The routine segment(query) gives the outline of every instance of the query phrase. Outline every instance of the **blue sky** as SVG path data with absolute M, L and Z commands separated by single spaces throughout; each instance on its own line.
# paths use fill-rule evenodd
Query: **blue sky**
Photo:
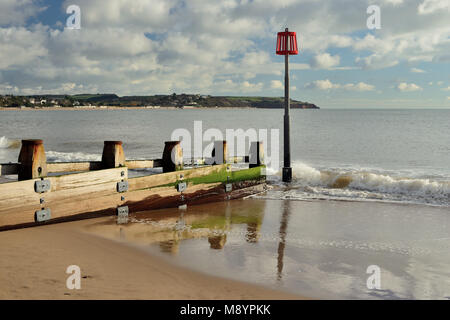
M 329 0 L 325 1 L 301 0 L 268 1 L 264 0 L 136 0 L 132 1 L 118 0 L 101 1 L 89 0 L 48 1 L 40 0 L 0 0 L 0 93 L 24 94 L 106 92 L 114 92 L 120 95 L 142 95 L 175 93 L 199 93 L 217 95 L 248 95 L 283 96 L 284 58 L 275 54 L 276 33 L 287 26 L 298 34 L 300 54 L 291 58 L 291 98 L 314 103 L 324 108 L 450 108 L 450 21 L 449 0 Z M 81 12 L 81 30 L 66 29 L 66 8 L 70 5 L 79 5 Z M 378 5 L 381 15 L 381 30 L 368 30 L 366 21 L 370 15 L 366 12 L 369 5 Z

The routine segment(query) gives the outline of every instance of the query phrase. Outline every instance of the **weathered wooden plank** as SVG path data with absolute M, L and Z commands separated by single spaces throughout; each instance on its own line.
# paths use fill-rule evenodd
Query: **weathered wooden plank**
M 9 207 L 14 208 L 20 206 L 27 205 L 31 203 L 38 203 L 39 199 L 39 195 L 34 191 L 35 181 L 40 179 L 32 179 L 34 180 L 17 181 L 4 183 L 0 184 L 0 212 L 9 208 Z
M 9 163 L 7 164 L 0 164 L 0 176 L 9 175 L 13 175 L 18 174 L 19 166 L 19 164 L 15 163 Z
M 70 189 L 89 186 L 90 185 L 98 185 L 109 182 L 115 182 L 128 179 L 128 170 L 125 166 L 124 168 L 116 168 L 90 172 L 86 172 L 60 176 L 56 177 L 48 177 L 44 180 L 50 180 L 51 184 L 51 188 L 50 192 L 59 190 Z M 0 201 L 10 199 L 21 199 L 30 195 L 40 195 L 35 192 L 35 182 L 41 179 L 33 179 L 31 180 L 17 181 L 4 183 L 0 184 Z
M 180 192 L 177 191 L 176 187 L 172 186 L 158 187 L 150 189 L 137 190 L 128 192 L 126 199 L 125 205 L 128 205 L 131 212 L 135 212 L 144 211 L 152 209 L 175 207 L 182 204 L 185 204 L 187 200 L 191 195 L 201 193 L 205 196 L 209 192 L 217 188 L 221 188 L 222 183 L 213 183 L 209 184 L 191 185 L 183 192 L 183 200 Z
M 54 163 L 56 162 L 51 163 L 51 162 L 47 163 L 48 172 L 54 173 L 65 172 L 73 172 L 90 171 L 99 170 L 103 168 L 102 162 L 100 161 L 92 161 L 88 162 L 66 162 Z
M 48 207 L 51 209 L 52 215 L 52 219 L 56 219 L 61 218 L 68 217 L 85 213 L 89 213 L 109 210 L 110 213 L 115 213 L 117 207 L 121 206 L 125 202 L 120 199 L 124 194 L 114 193 L 116 194 L 102 195 L 103 196 L 98 195 L 90 199 L 86 199 L 78 201 L 71 201 L 73 200 L 53 202 L 48 203 Z
M 162 159 L 155 159 L 153 160 L 128 160 L 125 162 L 128 169 L 134 169 L 149 168 L 153 168 L 162 167 Z
M 76 188 L 85 187 L 89 185 L 98 185 L 109 182 L 116 182 L 122 180 L 126 180 L 128 177 L 128 170 L 126 167 L 122 167 L 89 172 L 85 172 L 60 176 L 56 177 L 47 177 L 51 182 L 51 190 L 53 191 Z
M 117 182 L 128 179 L 128 173 L 127 168 L 114 168 L 104 170 L 53 177 L 45 178 L 51 182 L 51 190 L 40 194 L 35 192 L 35 184 L 39 179 L 29 180 L 0 184 L 0 215 L 10 211 L 14 211 L 36 206 L 39 207 L 46 207 L 55 202 L 62 201 L 71 201 L 69 200 L 81 201 L 95 197 L 113 194 L 117 194 Z M 42 198 L 45 203 L 40 203 Z
M 91 161 L 87 162 L 59 162 L 47 163 L 48 171 L 53 173 L 64 172 L 73 172 L 90 171 L 99 170 L 103 169 L 103 165 L 101 161 Z M 151 168 L 162 167 L 162 159 L 155 159 L 153 160 L 129 160 L 125 161 L 125 166 L 129 169 L 134 169 Z
M 224 165 L 211 166 L 199 168 L 183 170 L 174 172 L 171 172 L 148 176 L 130 178 L 128 181 L 129 183 L 129 189 L 130 191 L 149 188 L 171 184 L 175 183 L 180 180 L 184 180 L 188 179 L 212 174 L 222 172 L 226 170 L 227 164 L 222 164 Z
M 88 185 L 83 187 L 72 188 L 59 190 L 47 193 L 41 194 L 42 197 L 45 201 L 45 206 L 50 206 L 54 203 L 59 202 L 76 201 L 80 202 L 94 198 L 112 194 L 118 194 L 117 189 L 117 181 L 112 181 L 105 183 L 92 185 Z
M 140 190 L 128 192 L 125 203 L 133 213 L 150 210 L 163 208 L 176 207 L 183 204 L 190 205 L 228 200 L 240 198 L 259 192 L 264 191 L 265 184 L 254 180 L 252 181 L 245 181 L 233 183 L 233 187 L 231 192 L 226 192 L 225 188 L 223 183 L 193 184 L 189 184 L 186 190 L 181 194 L 174 186 L 160 187 L 144 190 Z
M 19 209 L 13 210 L 6 212 L 2 212 L 0 215 L 0 230 L 8 226 L 13 226 L 25 224 L 30 224 L 35 222 L 35 212 L 40 208 L 37 206 L 30 206 L 26 207 L 23 207 Z

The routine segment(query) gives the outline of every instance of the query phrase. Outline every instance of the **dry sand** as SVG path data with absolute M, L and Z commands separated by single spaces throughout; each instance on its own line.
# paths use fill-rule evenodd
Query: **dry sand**
M 301 297 L 268 289 L 258 286 L 206 275 L 176 266 L 151 255 L 138 248 L 85 233 L 82 229 L 87 220 L 24 229 L 0 232 L 0 299 L 301 299 Z M 77 265 L 81 267 L 81 290 L 69 290 L 66 286 L 66 279 L 70 276 L 64 272 L 69 265 Z

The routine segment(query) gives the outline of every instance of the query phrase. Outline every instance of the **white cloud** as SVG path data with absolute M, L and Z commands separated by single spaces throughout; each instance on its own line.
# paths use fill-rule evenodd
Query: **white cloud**
M 30 0 L 0 0 L 0 26 L 11 25 L 15 26 L 19 26 L 23 25 L 28 18 L 36 15 L 41 11 L 45 10 L 45 7 L 39 8 L 36 1 Z
M 374 54 L 364 58 L 358 57 L 355 60 L 356 65 L 357 65 L 364 69 L 379 69 L 392 67 L 397 65 L 399 62 L 398 60 L 392 57 L 388 57 L 384 55 Z
M 277 80 L 272 80 L 271 83 L 270 87 L 273 89 L 283 89 L 284 87 L 283 83 L 281 81 Z
M 363 82 L 358 82 L 360 83 L 354 84 L 350 83 L 350 84 L 343 85 L 344 89 L 352 91 L 361 91 L 359 92 L 366 91 L 373 91 L 375 88 L 375 86 L 368 84 L 367 84 Z
M 257 92 L 261 91 L 262 87 L 263 87 L 263 83 L 261 82 L 255 83 L 251 83 L 248 81 L 244 81 L 242 84 L 242 91 L 245 92 Z
M 46 28 L 38 26 L 33 30 L 28 30 L 22 27 L 0 28 L 0 70 L 9 68 L 13 66 L 27 66 L 36 62 L 39 57 L 46 56 L 48 55 L 48 51 L 45 46 L 46 36 Z
M 432 14 L 433 13 L 440 10 L 448 10 L 449 8 L 449 0 L 424 0 L 418 7 L 418 13 L 422 15 Z
M 252 93 L 261 91 L 264 85 L 262 82 L 254 83 L 247 81 L 240 82 L 236 82 L 231 79 L 228 79 L 214 83 L 215 90 L 218 92 L 229 93 Z
M 297 33 L 301 54 L 290 60 L 291 75 L 310 68 L 337 70 L 388 68 L 406 62 L 416 65 L 423 61 L 438 65 L 449 60 L 450 44 L 448 16 L 444 10 L 435 10 L 432 16 L 418 13 L 419 4 L 426 11 L 437 6 L 422 0 L 379 0 L 384 5 L 382 13 L 382 29 L 373 34 L 358 36 L 364 24 L 367 1 L 347 0 L 345 7 L 338 1 L 286 0 L 282 2 L 235 0 L 218 1 L 202 0 L 183 1 L 179 0 L 110 0 L 106 2 L 97 0 L 79 0 L 75 2 L 82 8 L 82 30 L 62 30 L 65 16 L 53 25 L 29 24 L 37 13 L 45 9 L 46 0 L 0 0 L 0 82 L 11 90 L 55 90 L 65 83 L 77 84 L 71 89 L 76 93 L 81 84 L 86 91 L 97 87 L 99 92 L 115 92 L 119 94 L 145 94 L 179 92 L 257 92 L 272 87 L 271 78 L 281 78 L 284 68 L 283 57 L 275 56 L 273 48 L 276 32 L 286 25 Z M 318 87 L 354 91 L 367 91 L 372 88 L 351 80 L 343 80 L 339 85 L 319 79 Z M 59 8 L 61 12 L 74 1 L 68 0 Z M 340 74 L 358 77 L 359 70 Z M 355 65 L 339 66 L 344 61 L 353 61 Z M 435 68 L 426 69 L 431 74 Z M 304 60 L 313 55 L 310 61 Z
M 327 80 L 317 80 L 306 84 L 304 88 L 313 89 L 326 90 L 339 88 L 340 86 L 336 84 L 333 84 L 330 80 L 326 79 Z
M 384 3 L 389 4 L 395 6 L 402 5 L 404 2 L 404 0 L 383 0 Z
M 340 61 L 340 57 L 337 55 L 333 56 L 328 53 L 322 53 L 324 54 L 319 54 L 314 56 L 310 61 L 310 64 L 311 68 L 318 69 L 329 69 L 339 65 Z
M 410 71 L 414 73 L 425 73 L 427 72 L 423 70 L 418 68 L 411 68 Z
M 446 87 L 448 88 L 442 88 L 443 91 L 450 91 L 450 86 Z
M 402 92 L 410 92 L 423 90 L 421 87 L 413 83 L 409 83 L 404 82 L 397 84 L 397 89 Z
M 306 84 L 304 88 L 313 89 L 325 90 L 336 89 L 342 89 L 350 91 L 357 91 L 361 92 L 366 91 L 373 91 L 375 88 L 375 86 L 361 82 L 360 82 L 356 84 L 351 83 L 345 84 L 344 85 L 332 83 L 329 79 L 325 79 L 327 80 L 317 80 Z

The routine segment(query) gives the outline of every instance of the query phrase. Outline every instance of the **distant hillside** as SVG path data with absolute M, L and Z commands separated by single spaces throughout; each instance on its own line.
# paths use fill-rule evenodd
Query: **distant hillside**
M 213 108 L 220 107 L 239 108 L 247 107 L 254 108 L 284 108 L 284 98 L 278 97 L 250 97 L 228 96 L 215 96 L 195 94 L 180 94 L 144 96 L 126 96 L 120 97 L 115 94 L 78 94 L 76 95 L 46 95 L 24 96 L 0 96 L 0 107 L 40 107 L 57 106 L 66 107 L 89 106 L 106 106 L 129 107 L 141 107 L 145 106 L 162 107 L 171 107 L 186 108 L 190 107 Z M 296 109 L 320 109 L 314 104 L 291 99 L 291 108 Z
M 115 101 L 121 99 L 115 94 L 81 94 L 77 95 L 72 95 L 71 97 L 76 100 L 81 101 L 95 102 L 104 101 Z

